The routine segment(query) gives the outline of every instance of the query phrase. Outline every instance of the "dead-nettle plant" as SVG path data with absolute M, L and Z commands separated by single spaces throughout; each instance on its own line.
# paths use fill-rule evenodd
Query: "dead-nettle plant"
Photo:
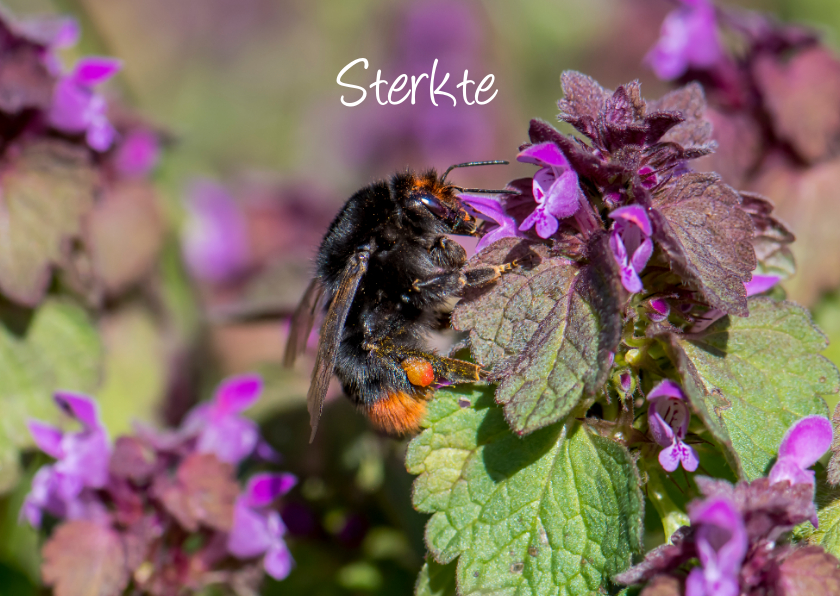
M 472 357 L 490 371 L 491 384 L 443 388 L 431 404 L 424 431 L 410 443 L 406 465 L 417 478 L 413 501 L 418 510 L 432 514 L 425 533 L 430 555 L 417 586 L 419 594 L 496 593 L 576 595 L 640 590 L 620 586 L 649 583 L 643 593 L 669 595 L 840 594 L 840 568 L 834 556 L 819 546 L 799 545 L 787 539 L 793 526 L 817 518 L 812 467 L 830 446 L 832 434 L 824 395 L 840 391 L 839 371 L 819 353 L 827 343 L 804 308 L 781 299 L 780 275 L 761 275 L 764 260 L 788 256 L 793 234 L 772 215 L 772 205 L 761 196 L 732 189 L 717 174 L 693 172 L 692 161 L 715 150 L 701 86 L 692 83 L 655 101 L 642 100 L 638 81 L 609 92 L 584 74 L 565 72 L 559 117 L 580 134 L 567 136 L 535 119 L 517 159 L 538 166 L 533 177 L 512 181 L 508 188 L 519 192 L 498 198 L 463 197 L 483 223 L 485 234 L 468 267 L 515 263 L 494 285 L 467 293 L 453 311 L 453 326 L 468 334 Z M 635 554 L 641 561 L 645 497 L 661 519 L 666 545 L 650 553 L 644 562 L 628 571 Z

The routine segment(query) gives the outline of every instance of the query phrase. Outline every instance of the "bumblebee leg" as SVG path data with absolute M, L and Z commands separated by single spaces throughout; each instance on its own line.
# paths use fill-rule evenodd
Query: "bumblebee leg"
M 466 263 L 467 259 L 467 254 L 465 249 L 458 243 L 444 236 L 440 236 L 436 238 L 434 243 L 429 251 L 430 256 L 435 265 L 449 269 L 458 269 Z
M 455 384 L 476 382 L 486 378 L 486 373 L 476 364 L 456 359 L 444 357 L 403 346 L 388 341 L 377 346 L 375 351 L 378 357 L 388 358 L 397 363 L 404 372 L 410 384 L 416 387 L 426 387 L 434 383 L 450 383 Z
M 499 279 L 505 273 L 517 266 L 517 261 L 495 266 L 487 266 L 464 271 L 463 274 L 466 280 L 466 286 L 471 287 L 475 287 L 483 285 Z

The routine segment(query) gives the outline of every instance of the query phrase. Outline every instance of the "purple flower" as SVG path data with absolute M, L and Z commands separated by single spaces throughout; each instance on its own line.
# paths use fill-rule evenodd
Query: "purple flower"
M 264 567 L 267 573 L 277 580 L 285 578 L 289 573 L 294 563 L 283 539 L 286 529 L 278 512 L 268 509 L 272 502 L 289 491 L 296 483 L 296 478 L 290 474 L 271 474 L 263 473 L 255 476 L 250 479 L 244 493 L 238 498 L 235 506 L 233 527 L 228 537 L 227 549 L 230 554 L 239 559 L 248 559 L 264 555 Z
M 670 306 L 666 300 L 661 298 L 655 298 L 647 301 L 647 315 L 650 320 L 654 322 L 661 322 L 666 320 L 670 313 Z
M 638 205 L 630 205 L 613 210 L 608 216 L 616 220 L 610 236 L 610 246 L 614 256 L 621 270 L 621 280 L 624 287 L 631 293 L 639 293 L 644 289 L 639 275 L 646 265 L 653 251 L 653 243 L 650 237 L 652 233 L 651 223 L 643 207 Z
M 66 433 L 47 424 L 34 420 L 29 422 L 29 429 L 38 448 L 48 455 L 56 459 L 56 463 L 42 467 L 33 480 L 32 490 L 26 498 L 21 512 L 34 527 L 40 526 L 43 510 L 56 516 L 69 519 L 94 517 L 99 513 L 98 502 L 92 498 L 87 489 L 99 489 L 107 484 L 109 476 L 108 469 L 111 447 L 106 431 L 99 420 L 96 403 L 87 396 L 64 392 L 55 393 L 55 402 L 71 416 L 82 424 L 83 430 L 73 433 Z
M 693 527 L 697 526 L 695 541 L 701 566 L 697 567 L 690 572 L 686 582 L 685 596 L 738 596 L 740 592 L 739 581 L 739 572 L 748 548 L 748 537 L 743 519 L 735 505 L 729 498 L 718 496 L 689 506 L 689 516 Z
M 691 415 L 682 390 L 675 382 L 666 379 L 661 382 L 648 394 L 647 398 L 650 402 L 648 413 L 648 420 L 650 429 L 655 442 L 664 447 L 659 456 L 659 461 L 664 470 L 674 472 L 681 463 L 685 470 L 692 472 L 696 470 L 699 464 L 699 459 L 694 449 L 683 441 L 686 435 Z
M 137 129 L 127 134 L 119 145 L 114 160 L 117 171 L 123 175 L 131 177 L 143 177 L 150 173 L 157 163 L 160 156 L 160 146 L 157 136 L 152 131 L 145 129 Z
M 784 436 L 780 445 L 778 458 L 771 470 L 768 477 L 772 484 L 786 480 L 793 484 L 804 484 L 815 485 L 815 471 L 809 470 L 830 447 L 832 442 L 833 432 L 832 426 L 827 418 L 815 415 L 803 418 L 790 427 Z
M 250 251 L 246 221 L 234 198 L 221 185 L 208 181 L 197 181 L 192 185 L 187 197 L 188 222 L 183 237 L 183 251 L 187 266 L 195 277 L 206 282 L 222 283 L 241 273 L 247 265 Z
M 121 67 L 121 60 L 104 57 L 87 57 L 78 61 L 73 71 L 60 79 L 56 85 L 48 118 L 50 125 L 57 129 L 71 134 L 86 133 L 86 139 L 89 146 L 98 151 L 106 151 L 112 144 L 117 133 L 106 117 L 107 105 L 103 96 L 95 92 L 92 88 L 105 82 L 117 73 Z
M 542 168 L 536 172 L 533 178 L 533 195 L 537 203 L 536 209 L 524 220 L 518 229 L 527 230 L 534 226 L 540 238 L 548 238 L 556 232 L 559 226 L 557 219 L 568 218 L 577 212 L 584 198 L 578 182 L 578 177 L 562 152 L 554 143 L 547 142 L 529 146 L 518 155 L 517 161 L 538 164 Z
M 251 420 L 238 415 L 259 400 L 262 389 L 262 381 L 258 375 L 242 375 L 226 379 L 218 388 L 211 402 L 198 405 L 187 416 L 180 432 L 187 436 L 197 438 L 196 451 L 203 453 L 214 453 L 221 461 L 236 464 L 253 452 L 258 445 L 260 438 L 258 426 Z
M 518 228 L 514 217 L 507 215 L 503 204 L 498 200 L 483 196 L 460 194 L 459 198 L 469 209 L 476 216 L 496 224 L 491 230 L 480 239 L 475 249 L 478 253 L 484 248 L 505 237 L 526 237 Z
M 663 80 L 672 80 L 681 76 L 690 68 L 706 68 L 713 65 L 722 58 L 724 54 L 718 31 L 714 5 L 708 0 L 681 0 L 682 5 L 667 15 L 663 23 L 659 40 L 644 59 L 653 69 L 657 77 Z
M 779 276 L 769 275 L 753 275 L 750 281 L 744 283 L 747 295 L 748 296 L 764 293 L 776 285 L 781 279 Z
M 30 41 L 44 47 L 41 56 L 42 61 L 52 75 L 57 76 L 61 74 L 61 64 L 54 51 L 64 48 L 71 47 L 77 43 L 80 35 L 80 30 L 77 20 L 71 17 L 49 16 L 40 16 L 34 18 L 18 21 L 15 25 L 16 32 Z

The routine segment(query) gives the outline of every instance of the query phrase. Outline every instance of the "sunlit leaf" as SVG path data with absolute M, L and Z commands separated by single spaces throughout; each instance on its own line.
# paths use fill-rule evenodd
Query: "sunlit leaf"
M 766 474 L 776 454 L 783 435 L 794 422 L 807 415 L 827 415 L 827 408 L 822 396 L 840 391 L 840 374 L 835 366 L 818 353 L 827 345 L 824 335 L 814 326 L 808 313 L 804 308 L 789 302 L 775 302 L 766 298 L 754 298 L 749 302 L 751 314 L 748 318 L 724 317 L 699 334 L 678 338 L 678 344 L 696 373 L 708 398 L 707 408 L 712 409 L 725 427 L 746 478 L 753 479 Z M 713 429 L 716 424 L 710 414 L 704 419 Z
M 591 594 L 630 564 L 631 553 L 639 552 L 643 503 L 637 470 L 628 452 L 615 442 L 590 433 L 576 421 L 553 425 L 521 438 L 509 430 L 500 407 L 493 401 L 491 387 L 476 389 L 443 389 L 430 404 L 426 424 L 428 428 L 410 444 L 407 459 L 409 471 L 420 476 L 415 482 L 414 503 L 417 510 L 434 514 L 427 525 L 426 542 L 435 560 L 444 565 L 458 558 L 457 578 L 459 594 L 516 593 L 526 595 L 555 594 L 561 596 Z M 473 405 L 461 408 L 458 398 L 465 398 Z

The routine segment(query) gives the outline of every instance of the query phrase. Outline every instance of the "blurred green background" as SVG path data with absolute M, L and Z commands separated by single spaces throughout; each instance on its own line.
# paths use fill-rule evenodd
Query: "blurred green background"
M 409 594 L 423 559 L 423 518 L 410 508 L 410 480 L 401 463 L 405 444 L 375 436 L 344 400 L 335 401 L 325 415 L 318 443 L 307 445 L 308 424 L 303 403 L 308 380 L 306 363 L 291 374 L 278 369 L 284 343 L 285 321 L 229 325 L 213 315 L 221 309 L 248 303 L 290 313 L 303 289 L 318 240 L 337 207 L 356 189 L 401 167 L 444 167 L 459 161 L 514 158 L 532 116 L 554 121 L 562 70 L 580 69 L 610 88 L 638 77 L 648 98 L 668 90 L 641 62 L 657 37 L 662 18 L 672 5 L 664 0 L 393 1 L 373 0 L 4 0 L 17 16 L 56 12 L 74 14 L 82 24 L 82 42 L 67 54 L 68 63 L 84 54 L 105 54 L 124 59 L 125 67 L 110 91 L 135 107 L 172 138 L 156 175 L 167 223 L 175 232 L 184 224 L 184 189 L 197 176 L 222 181 L 240 202 L 262 205 L 247 216 L 261 258 L 259 272 L 244 282 L 221 288 L 191 283 L 172 301 L 191 344 L 189 361 L 176 373 L 140 362 L 150 351 L 132 351 L 131 344 L 168 344 L 172 337 L 161 337 L 140 311 L 126 310 L 102 332 L 113 357 L 105 416 L 112 435 L 127 430 L 133 415 L 174 422 L 189 404 L 161 403 L 180 375 L 196 386 L 186 393 L 203 396 L 224 375 L 256 369 L 266 374 L 268 394 L 253 413 L 263 425 L 267 437 L 285 456 L 284 466 L 301 477 L 283 516 L 301 521 L 290 542 L 298 567 L 284 583 L 267 585 L 265 594 Z M 360 56 L 369 59 L 370 69 L 355 68 L 345 81 L 369 85 L 379 68 L 389 82 L 399 74 L 429 72 L 436 56 L 440 71 L 452 73 L 447 88 L 452 93 L 466 67 L 477 81 L 492 72 L 499 95 L 486 106 L 431 109 L 428 105 L 377 106 L 371 92 L 360 107 L 343 107 L 335 75 L 347 64 Z M 37 536 L 15 523 L 26 480 L 15 493 L 0 500 L 0 595 L 37 594 Z M 835 48 L 840 37 L 840 3 L 835 0 L 759 0 L 737 4 L 815 26 Z M 496 187 L 533 170 L 526 165 L 459 171 L 462 184 Z M 840 364 L 840 294 L 824 299 L 815 310 L 819 322 L 835 341 L 828 354 Z M 130 384 L 137 399 L 121 410 L 121 390 Z M 175 277 L 184 274 L 178 265 L 172 265 Z M 167 354 L 165 345 L 151 352 Z

